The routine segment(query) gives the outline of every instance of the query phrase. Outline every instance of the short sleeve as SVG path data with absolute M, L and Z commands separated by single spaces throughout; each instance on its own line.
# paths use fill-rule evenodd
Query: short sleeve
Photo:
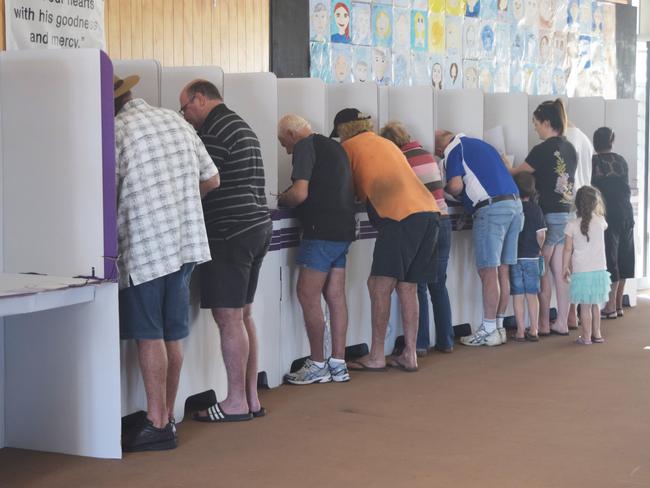
M 293 148 L 292 164 L 293 168 L 291 177 L 293 181 L 300 180 L 305 180 L 309 181 L 311 178 L 316 160 L 316 156 L 313 141 L 313 137 L 307 137 L 298 142 Z
M 448 181 L 452 178 L 458 176 L 464 176 L 465 172 L 462 155 L 462 147 L 459 143 L 455 148 L 452 149 L 445 160 L 445 169 L 446 181 Z
M 577 224 L 578 220 L 570 220 L 566 225 L 564 230 L 564 234 L 572 238 L 574 238 L 576 234 Z
M 544 154 L 543 143 L 537 145 L 531 149 L 525 160 L 526 163 L 530 165 L 533 169 L 538 170 L 540 166 L 544 161 Z

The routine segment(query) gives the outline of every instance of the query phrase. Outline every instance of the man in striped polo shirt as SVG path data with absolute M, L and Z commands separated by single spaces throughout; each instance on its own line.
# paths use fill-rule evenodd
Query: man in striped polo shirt
M 271 240 L 272 225 L 265 195 L 265 178 L 260 146 L 257 136 L 243 119 L 225 105 L 217 87 L 205 80 L 193 80 L 180 93 L 181 113 L 197 130 L 221 176 L 221 188 L 207 194 L 203 201 L 203 207 L 212 261 L 200 266 L 201 284 L 201 308 L 210 308 L 220 331 L 222 352 L 227 372 L 228 394 L 226 399 L 195 415 L 196 420 L 211 422 L 241 421 L 264 415 L 257 393 L 257 339 L 251 311 L 261 265 Z

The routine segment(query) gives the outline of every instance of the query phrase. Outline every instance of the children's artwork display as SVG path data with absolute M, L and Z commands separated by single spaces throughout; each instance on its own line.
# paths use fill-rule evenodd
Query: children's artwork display
M 380 85 L 431 85 L 437 89 L 478 88 L 488 93 L 521 92 L 544 95 L 593 96 L 616 97 L 616 13 L 614 4 L 605 1 L 583 0 L 309 0 L 310 74 L 328 83 L 361 82 L 374 82 Z

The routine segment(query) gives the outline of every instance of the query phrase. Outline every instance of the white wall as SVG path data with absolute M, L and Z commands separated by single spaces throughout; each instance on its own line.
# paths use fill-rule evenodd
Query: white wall
M 135 98 L 142 98 L 149 104 L 157 107 L 161 106 L 161 66 L 159 62 L 155 60 L 115 60 L 113 63 L 115 74 L 123 78 L 132 75 L 136 75 L 140 76 L 140 82 L 131 90 Z

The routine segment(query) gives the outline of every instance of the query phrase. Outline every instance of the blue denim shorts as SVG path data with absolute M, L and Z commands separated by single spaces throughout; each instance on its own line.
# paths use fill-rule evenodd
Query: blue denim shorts
M 564 244 L 565 236 L 564 231 L 565 227 L 570 217 L 570 214 L 566 212 L 560 212 L 556 213 L 549 213 L 544 215 L 547 227 L 546 238 L 543 246 L 551 246 Z
M 478 269 L 490 267 L 496 267 L 502 264 L 513 264 L 517 262 L 517 254 L 518 236 L 523 227 L 524 220 L 521 200 L 505 200 L 481 208 L 475 212 L 473 224 L 473 238 L 476 261 Z
M 119 295 L 120 339 L 148 340 L 163 339 L 167 341 L 174 341 L 182 339 L 189 335 L 189 284 L 194 267 L 194 263 L 187 263 L 175 272 L 147 282 L 120 290 Z
M 327 273 L 333 268 L 345 268 L 346 264 L 346 256 L 350 245 L 350 241 L 333 241 L 310 239 L 303 239 L 300 244 L 296 263 L 301 266 Z
M 518 259 L 516 264 L 511 265 L 509 269 L 510 277 L 510 295 L 537 294 L 540 290 L 540 259 Z

